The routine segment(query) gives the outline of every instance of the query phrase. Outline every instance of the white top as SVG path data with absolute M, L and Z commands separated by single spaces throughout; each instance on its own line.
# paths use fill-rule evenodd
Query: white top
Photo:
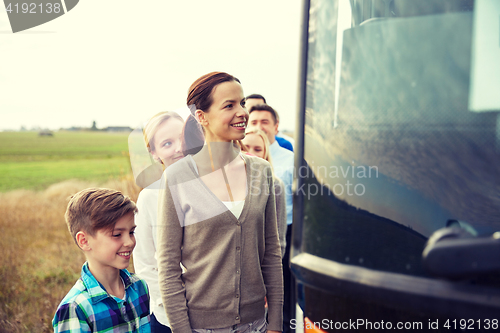
M 230 212 L 231 211 L 236 218 L 239 218 L 243 209 L 245 200 L 240 200 L 242 201 L 221 201 L 227 208 Z M 191 155 L 188 155 L 190 159 L 197 174 L 199 174 L 196 163 L 195 162 Z M 243 159 L 243 157 L 239 156 Z
M 234 202 L 228 201 L 222 201 L 222 202 L 233 214 L 237 219 L 239 218 L 243 209 L 244 203 L 246 201 L 242 200 L 240 201 L 232 201 Z
M 157 234 L 158 224 L 157 220 L 158 210 L 158 199 L 161 181 L 160 179 L 149 186 L 143 189 L 139 194 L 136 205 L 138 209 L 138 213 L 134 217 L 136 225 L 135 234 L 137 240 L 135 249 L 133 251 L 133 261 L 135 273 L 145 280 L 149 287 L 150 299 L 150 309 L 160 323 L 167 326 L 170 326 L 162 303 L 158 281 L 157 246 Z

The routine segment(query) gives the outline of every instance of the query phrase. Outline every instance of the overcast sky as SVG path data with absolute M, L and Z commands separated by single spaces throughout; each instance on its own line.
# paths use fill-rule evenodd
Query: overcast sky
M 185 105 L 187 91 L 191 83 L 200 76 L 211 71 L 225 71 L 239 78 L 242 83 L 245 94 L 260 93 L 280 113 L 282 130 L 295 130 L 301 4 L 300 0 L 267 1 L 263 0 L 193 0 L 189 1 L 155 0 L 142 1 L 114 0 L 84 0 L 63 16 L 34 28 L 13 34 L 3 4 L 0 11 L 0 130 L 38 127 L 54 129 L 75 126 L 90 127 L 95 119 L 99 128 L 109 126 L 125 126 L 136 127 L 157 112 L 177 109 Z

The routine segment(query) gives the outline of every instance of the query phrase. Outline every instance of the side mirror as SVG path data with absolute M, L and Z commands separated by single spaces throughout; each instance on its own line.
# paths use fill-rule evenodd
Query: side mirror
M 436 230 L 429 239 L 423 252 L 423 266 L 430 274 L 439 277 L 449 278 L 453 279 L 480 275 L 496 271 L 500 271 L 500 232 L 495 233 L 489 237 L 476 237 L 463 228 L 453 227 Z

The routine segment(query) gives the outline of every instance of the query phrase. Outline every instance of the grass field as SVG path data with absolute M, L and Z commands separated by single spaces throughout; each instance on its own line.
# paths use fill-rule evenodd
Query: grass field
M 128 155 L 128 133 L 84 132 L 62 132 L 55 132 L 53 137 L 40 137 L 37 132 L 0 132 L 0 192 L 16 189 L 30 189 L 41 190 L 46 188 L 50 185 L 68 179 L 75 179 L 102 182 L 129 174 L 130 170 Z
M 135 201 L 140 190 L 130 174 L 127 139 L 129 133 L 75 132 L 55 132 L 53 137 L 40 137 L 34 132 L 0 132 L 0 316 L 0 333 L 52 332 L 51 320 L 59 303 L 79 277 L 82 264 L 85 260 L 83 255 L 69 235 L 64 219 L 64 214 L 69 196 L 85 188 L 99 186 L 121 190 Z

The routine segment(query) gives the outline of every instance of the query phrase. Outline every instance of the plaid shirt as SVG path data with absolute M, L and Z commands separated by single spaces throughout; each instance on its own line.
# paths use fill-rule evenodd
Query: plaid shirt
M 85 263 L 82 268 L 81 277 L 62 301 L 57 310 L 52 323 L 55 333 L 86 332 L 105 332 L 109 333 L 136 332 L 150 332 L 149 313 L 149 296 L 146 282 L 134 274 L 129 273 L 126 269 L 120 271 L 120 275 L 124 282 L 125 286 L 126 300 L 111 296 L 95 278 L 88 269 L 88 263 Z

